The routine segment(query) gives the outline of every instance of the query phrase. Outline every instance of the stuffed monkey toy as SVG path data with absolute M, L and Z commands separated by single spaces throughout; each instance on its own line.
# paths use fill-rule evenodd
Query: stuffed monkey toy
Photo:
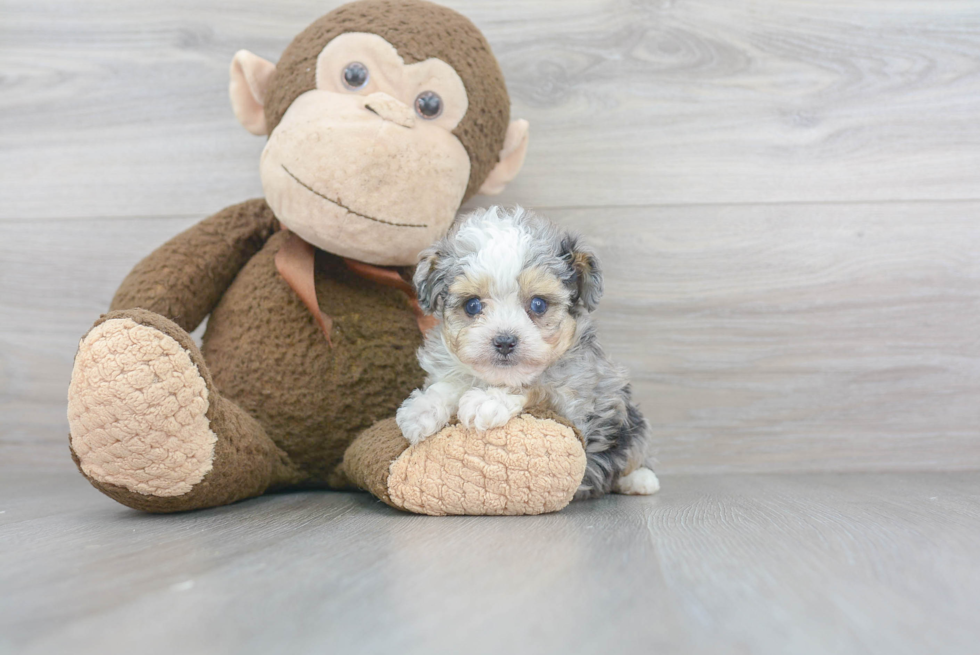
M 82 474 L 99 490 L 124 505 L 149 512 L 175 512 L 223 505 L 277 490 L 359 487 L 398 509 L 431 514 L 531 514 L 559 510 L 569 502 L 583 475 L 586 456 L 577 432 L 561 417 L 524 415 L 484 434 L 455 425 L 411 448 L 392 420 L 398 405 L 424 380 L 415 355 L 430 320 L 419 309 L 409 282 L 419 252 L 448 230 L 460 205 L 477 193 L 498 194 L 521 169 L 528 143 L 528 123 L 509 120 L 509 100 L 502 74 L 485 38 L 469 20 L 447 8 L 419 0 L 360 0 L 340 7 L 310 24 L 286 49 L 277 65 L 241 50 L 232 61 L 230 91 L 234 114 L 248 131 L 268 138 L 259 164 L 264 197 L 228 207 L 168 241 L 135 266 L 116 293 L 109 309 L 80 341 L 68 394 L 71 453 Z M 208 316 L 200 350 L 188 335 Z

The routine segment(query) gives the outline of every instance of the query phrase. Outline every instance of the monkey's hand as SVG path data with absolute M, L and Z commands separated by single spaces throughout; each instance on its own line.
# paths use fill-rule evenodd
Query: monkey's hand
M 417 444 L 442 429 L 449 421 L 455 411 L 458 395 L 452 393 L 450 388 L 443 388 L 439 383 L 431 386 L 424 391 L 416 390 L 406 399 L 396 413 L 396 422 L 404 437 L 413 445 Z
M 492 387 L 488 389 L 473 388 L 466 392 L 460 399 L 459 403 L 458 418 L 465 427 L 483 431 L 502 426 L 522 411 L 528 398 L 524 395 L 512 394 L 503 389 Z

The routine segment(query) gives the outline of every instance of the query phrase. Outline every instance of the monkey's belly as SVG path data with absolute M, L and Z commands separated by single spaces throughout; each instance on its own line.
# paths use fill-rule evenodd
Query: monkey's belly
M 416 321 L 402 293 L 355 276 L 335 257 L 318 252 L 316 282 L 319 306 L 332 319 L 331 348 L 311 314 L 275 269 L 274 258 L 285 236 L 276 234 L 242 270 L 209 319 L 202 350 L 218 390 L 256 418 L 272 438 L 309 476 L 310 484 L 325 484 L 351 441 L 365 428 L 393 415 L 402 401 L 424 381 L 415 353 L 422 340 Z

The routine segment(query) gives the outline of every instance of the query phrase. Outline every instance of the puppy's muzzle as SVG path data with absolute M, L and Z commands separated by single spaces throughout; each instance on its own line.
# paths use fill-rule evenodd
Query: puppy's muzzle
M 516 336 L 509 334 L 504 334 L 498 335 L 491 342 L 498 353 L 505 356 L 509 355 L 516 347 L 518 343 L 518 340 Z

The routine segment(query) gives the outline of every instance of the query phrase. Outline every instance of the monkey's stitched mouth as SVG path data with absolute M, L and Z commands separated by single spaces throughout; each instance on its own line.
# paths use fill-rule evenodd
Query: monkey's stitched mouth
M 328 197 L 312 188 L 301 180 L 295 175 L 283 164 L 281 164 L 284 171 L 295 181 L 300 185 L 315 195 L 343 209 L 352 214 L 365 219 L 387 225 L 396 227 L 419 228 L 427 228 L 428 224 L 407 224 L 388 221 L 359 213 L 353 210 L 334 199 Z

